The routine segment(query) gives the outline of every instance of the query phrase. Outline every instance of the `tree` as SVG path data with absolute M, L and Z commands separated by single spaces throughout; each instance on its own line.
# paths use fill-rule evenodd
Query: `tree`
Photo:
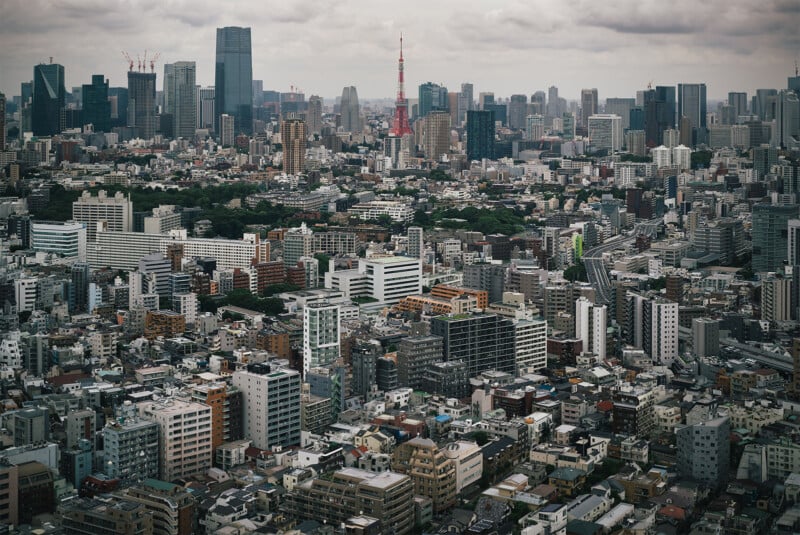
M 572 266 L 571 266 L 564 270 L 564 278 L 572 282 L 580 281 L 584 282 L 588 282 L 587 274 L 586 269 L 583 263 L 580 262 Z
M 481 447 L 488 443 L 488 433 L 485 431 L 477 431 L 472 434 L 473 439 L 477 444 L 477 445 Z

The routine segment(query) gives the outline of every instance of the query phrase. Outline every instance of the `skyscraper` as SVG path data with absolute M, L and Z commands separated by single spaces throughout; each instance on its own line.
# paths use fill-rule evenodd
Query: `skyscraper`
M 343 131 L 357 133 L 361 131 L 360 110 L 357 91 L 354 86 L 348 86 L 343 89 L 341 100 L 341 122 Z
M 800 137 L 800 101 L 797 94 L 793 91 L 787 90 L 781 90 L 777 97 L 776 102 L 775 115 L 776 123 L 775 134 L 773 138 L 773 144 L 783 148 L 788 148 L 795 144 Z
M 156 129 L 155 103 L 156 95 L 156 73 L 128 71 L 128 126 L 134 129 L 135 135 L 146 140 L 154 137 Z
M 605 113 L 619 115 L 622 119 L 622 127 L 625 131 L 630 128 L 630 112 L 635 106 L 635 98 L 607 98 L 605 106 Z
M 692 134 L 690 143 L 683 143 L 686 145 L 694 145 L 705 140 L 705 135 L 707 124 L 706 114 L 707 110 L 706 84 L 678 84 L 678 115 L 679 119 L 688 118 Z
M 515 94 L 517 95 L 511 95 L 508 107 L 508 122 L 509 128 L 516 129 L 523 129 L 526 127 L 527 107 L 527 95 Z
M 228 114 L 222 114 L 219 118 L 219 122 L 220 142 L 223 147 L 228 147 L 233 145 L 235 132 L 235 117 Z
M 587 120 L 588 132 L 591 146 L 595 151 L 604 150 L 610 153 L 621 150 L 623 142 L 622 135 L 623 130 L 621 117 L 609 114 L 596 114 L 591 116 Z
M 217 28 L 215 82 L 215 111 L 217 119 L 214 123 L 219 124 L 219 118 L 223 113 L 235 117 L 235 124 L 238 131 L 248 135 L 252 135 L 252 103 L 253 99 L 252 90 L 252 66 L 251 29 L 240 27 Z
M 174 121 L 174 137 L 179 138 L 193 138 L 197 123 L 196 66 L 194 61 L 182 61 L 171 64 L 164 64 L 164 87 L 165 113 L 172 114 Z
M 323 103 L 322 98 L 316 95 L 309 96 L 306 118 L 307 129 L 309 134 L 319 134 L 322 129 L 322 111 Z
M 31 127 L 35 136 L 51 136 L 61 133 L 66 126 L 64 72 L 64 67 L 59 64 L 50 63 L 36 65 L 34 69 L 33 84 L 33 96 L 31 120 Z
M 92 76 L 92 83 L 83 85 L 82 90 L 83 124 L 92 124 L 95 132 L 111 132 L 111 105 L 108 92 L 109 84 L 102 74 Z
M 71 280 L 72 284 L 71 293 L 73 298 L 71 301 L 73 306 L 71 311 L 79 313 L 92 311 L 87 309 L 88 301 L 90 271 L 90 266 L 86 263 L 74 263 L 71 267 Z
M 596 88 L 584 89 L 581 92 L 581 125 L 584 127 L 588 127 L 588 121 L 589 117 L 598 113 L 598 92 Z
M 426 158 L 437 161 L 441 159 L 442 155 L 449 153 L 450 143 L 450 114 L 445 111 L 439 111 L 438 110 L 430 113 L 424 120 L 424 153 Z
M 575 302 L 575 329 L 576 337 L 582 340 L 583 346 L 583 350 L 595 354 L 603 361 L 606 356 L 607 309 L 605 305 L 598 305 L 589 301 L 586 297 L 582 297 Z
M 5 150 L 6 138 L 6 129 L 5 125 L 6 107 L 6 99 L 4 94 L 0 91 L 0 151 Z
M 419 86 L 419 101 L 418 116 L 423 118 L 433 111 L 447 110 L 449 105 L 446 87 L 431 82 L 427 82 Z
M 299 174 L 304 172 L 305 155 L 307 134 L 305 122 L 299 119 L 288 119 L 281 122 L 281 139 L 283 150 L 283 169 L 286 174 L 294 175 Z
M 490 159 L 494 157 L 495 125 L 495 120 L 494 111 L 472 110 L 467 112 L 467 155 L 470 160 L 480 160 L 484 158 Z
M 545 119 L 543 115 L 537 114 L 535 115 L 528 115 L 526 119 L 526 131 L 528 140 L 537 141 L 541 139 L 544 135 L 544 123 Z
M 734 108 L 734 113 L 736 117 L 747 114 L 747 92 L 728 92 L 728 104 Z
M 778 271 L 787 259 L 788 253 L 788 241 L 787 230 L 789 220 L 797 218 L 800 213 L 797 205 L 777 205 L 758 203 L 752 206 L 752 268 L 755 273 Z
M 215 108 L 215 87 L 207 87 L 203 88 L 198 86 L 197 89 L 196 116 L 196 128 L 201 129 L 207 129 L 214 132 L 216 119 Z
M 466 119 L 466 115 L 467 111 L 474 109 L 473 92 L 473 84 L 469 83 L 461 83 L 461 90 L 458 94 L 458 124 L 461 125 Z

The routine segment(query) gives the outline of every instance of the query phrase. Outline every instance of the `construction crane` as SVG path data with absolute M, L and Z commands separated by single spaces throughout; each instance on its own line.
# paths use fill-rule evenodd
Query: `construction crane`
M 652 80 L 648 82 L 647 87 L 648 90 L 651 90 L 653 85 L 653 80 Z
M 128 63 L 129 65 L 129 71 L 133 71 L 134 63 L 134 61 L 127 52 L 123 51 L 122 50 L 122 54 Z
M 155 66 L 155 62 L 160 58 L 160 52 L 156 52 L 150 60 L 150 69 L 152 74 L 154 71 Z

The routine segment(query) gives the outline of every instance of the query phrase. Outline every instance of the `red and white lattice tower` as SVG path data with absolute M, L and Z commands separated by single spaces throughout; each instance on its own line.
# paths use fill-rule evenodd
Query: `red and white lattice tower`
M 398 63 L 398 86 L 396 104 L 396 108 L 392 127 L 389 132 L 391 136 L 401 137 L 405 135 L 411 135 L 413 132 L 409 124 L 407 104 L 404 91 L 404 63 L 402 45 L 403 39 L 401 34 L 400 41 L 400 55 Z

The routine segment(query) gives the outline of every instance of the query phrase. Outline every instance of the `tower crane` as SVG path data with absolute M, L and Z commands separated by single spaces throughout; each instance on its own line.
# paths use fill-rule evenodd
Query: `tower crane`
M 134 63 L 134 61 L 128 53 L 122 50 L 122 54 L 126 61 L 128 62 L 129 66 L 129 71 L 133 71 Z

